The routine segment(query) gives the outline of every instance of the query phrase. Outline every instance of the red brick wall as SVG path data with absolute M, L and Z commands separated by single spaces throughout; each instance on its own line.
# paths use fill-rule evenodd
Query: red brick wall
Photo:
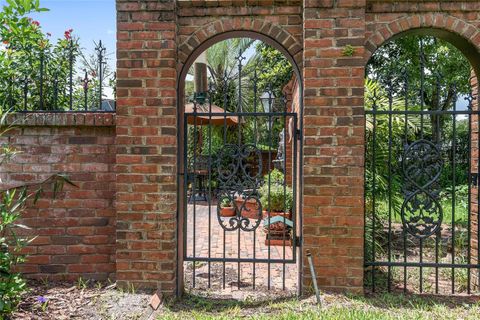
M 474 65 L 478 65 L 478 55 L 474 52 L 467 50 L 468 45 L 473 45 L 478 48 L 480 41 L 480 33 L 478 29 L 480 26 L 480 3 L 477 1 L 450 1 L 446 2 L 432 1 L 420 1 L 416 2 L 402 1 L 368 1 L 367 5 L 366 20 L 366 59 L 383 43 L 392 37 L 405 31 L 412 31 L 416 29 L 430 30 L 430 34 L 447 39 L 462 49 Z M 452 34 L 446 34 L 438 31 L 443 30 L 447 31 Z M 464 44 L 465 41 L 471 44 Z
M 176 245 L 182 246 L 172 231 L 177 227 L 174 213 L 177 209 L 176 182 L 167 176 L 182 170 L 175 162 L 176 145 L 176 112 L 181 115 L 181 105 L 177 111 L 176 96 L 177 77 L 187 61 L 191 61 L 207 45 L 228 37 L 257 34 L 282 46 L 302 69 L 304 80 L 304 174 L 303 181 L 304 249 L 310 249 L 315 257 L 319 283 L 326 289 L 363 291 L 363 170 L 364 154 L 363 79 L 366 60 L 386 40 L 405 30 L 420 27 L 452 30 L 474 43 L 480 43 L 477 29 L 479 6 L 477 2 L 465 1 L 440 2 L 323 0 L 289 1 L 262 0 L 258 1 L 207 1 L 199 0 L 158 2 L 117 0 L 118 8 L 119 125 L 117 129 L 119 144 L 117 157 L 118 189 L 119 248 L 118 269 L 120 279 L 150 286 L 157 285 L 167 291 L 175 287 L 175 275 Z M 157 207 L 150 199 L 159 199 L 159 194 L 166 194 L 165 206 Z M 148 159 L 162 152 L 161 165 Z M 355 49 L 352 57 L 343 53 L 348 44 Z M 303 267 L 305 285 L 309 284 L 309 270 Z M 150 227 L 156 230 L 157 241 L 149 236 Z M 140 188 L 149 195 L 134 193 Z M 150 180 L 140 173 L 155 176 Z M 155 251 L 160 255 L 153 260 Z
M 359 292 L 363 290 L 363 158 L 364 146 L 363 93 L 364 72 L 363 45 L 365 30 L 365 1 L 337 0 L 339 1 L 306 1 L 304 12 L 304 129 L 304 168 L 303 229 L 304 249 L 312 252 L 316 266 L 319 285 L 332 290 L 346 290 Z M 309 283 L 310 273 L 305 259 L 303 268 L 305 284 Z M 343 55 L 343 48 L 350 44 L 355 50 L 352 56 Z
M 302 21 L 302 1 L 297 0 L 281 1 L 269 0 L 247 1 L 208 1 L 186 0 L 178 1 L 178 38 L 179 50 L 178 54 L 179 63 L 178 68 L 180 69 L 191 54 L 201 44 L 212 37 L 231 31 L 252 31 L 256 33 L 266 35 L 282 45 L 295 59 L 298 65 L 302 65 L 302 40 L 303 36 Z
M 176 177 L 177 173 L 176 106 L 176 28 L 175 1 L 133 1 L 117 0 L 117 154 L 116 158 L 117 188 L 117 279 L 120 285 L 130 282 L 139 287 L 159 288 L 165 292 L 173 293 L 176 287 L 176 238 L 177 194 Z
M 33 255 L 22 269 L 34 276 L 48 274 L 105 278 L 115 271 L 120 284 L 133 283 L 138 286 L 157 288 L 172 294 L 181 284 L 181 268 L 177 268 L 177 257 L 181 256 L 181 245 L 177 233 L 179 202 L 177 175 L 183 173 L 176 157 L 182 154 L 176 132 L 182 132 L 178 115 L 182 114 L 181 101 L 177 101 L 177 88 L 182 88 L 178 77 L 184 66 L 205 46 L 230 36 L 253 35 L 279 45 L 300 67 L 303 78 L 304 127 L 303 172 L 303 250 L 310 249 L 314 255 L 319 283 L 323 288 L 361 292 L 363 287 L 363 176 L 364 148 L 363 83 L 365 63 L 372 53 L 387 40 L 402 32 L 422 28 L 431 30 L 461 46 L 479 73 L 478 55 L 480 42 L 480 4 L 476 1 L 395 1 L 309 0 L 301 1 L 253 0 L 231 1 L 117 0 L 117 114 L 115 127 L 113 117 L 102 115 L 80 115 L 42 116 L 12 133 L 12 142 L 30 152 L 18 157 L 17 162 L 1 169 L 0 175 L 11 183 L 42 178 L 53 172 L 66 171 L 80 185 L 78 189 L 66 189 L 64 199 L 45 199 L 26 213 L 25 222 L 35 227 L 41 235 L 29 249 Z M 304 284 L 308 286 L 310 272 L 303 263 Z M 346 54 L 344 49 L 348 44 L 355 49 L 353 55 Z M 116 204 L 111 206 L 116 191 Z M 116 257 L 113 245 L 116 238 Z
M 30 256 L 25 264 L 21 267 L 21 271 L 33 278 L 48 278 L 52 280 L 75 279 L 79 277 L 102 280 L 114 278 L 115 270 L 114 252 L 115 248 L 115 212 L 113 206 L 115 181 L 114 166 L 115 157 L 114 134 L 115 117 L 111 114 L 96 115 L 90 114 L 67 115 L 63 114 L 43 114 L 39 115 L 19 115 L 16 122 L 19 126 L 0 139 L 15 147 L 21 153 L 14 157 L 10 163 L 2 166 L 0 172 L 4 187 L 43 181 L 55 173 L 65 173 L 78 187 L 65 186 L 64 191 L 54 199 L 48 193 L 22 214 L 22 223 L 32 228 L 27 234 L 37 237 L 26 251 Z

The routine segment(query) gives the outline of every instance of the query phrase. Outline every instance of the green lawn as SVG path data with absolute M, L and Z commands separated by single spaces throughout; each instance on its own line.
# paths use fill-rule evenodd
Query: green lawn
M 456 227 L 464 227 L 464 228 L 468 226 L 468 207 L 466 199 L 457 199 L 455 206 L 455 223 Z M 443 223 L 451 225 L 452 219 L 453 208 L 451 199 L 447 198 L 446 199 L 442 199 L 440 203 L 443 211 Z M 377 217 L 382 217 L 386 224 L 388 221 L 388 214 L 389 210 L 387 201 L 377 201 L 376 206 L 376 213 L 375 213 Z M 392 208 L 392 223 L 402 223 L 401 217 L 399 212 L 396 213 Z
M 261 320 L 280 319 L 350 319 L 354 320 L 369 319 L 430 319 L 435 320 L 442 319 L 469 319 L 476 320 L 480 318 L 480 302 L 467 298 L 427 297 L 387 294 L 370 297 L 334 295 L 323 295 L 323 307 L 321 308 L 315 305 L 312 298 L 301 300 L 296 299 L 273 302 L 257 302 L 253 301 L 239 302 L 231 300 L 217 300 L 195 296 L 187 296 L 181 301 L 171 302 L 157 319 L 171 320 L 176 319 L 197 319 L 201 320 L 214 319 L 257 319 Z
M 467 228 L 468 226 L 468 207 L 466 199 L 460 199 L 456 201 L 455 212 L 455 226 Z M 441 202 L 443 210 L 444 217 L 443 218 L 444 223 L 451 225 L 452 219 L 453 208 L 452 207 L 452 202 L 449 198 L 449 200 L 445 200 Z

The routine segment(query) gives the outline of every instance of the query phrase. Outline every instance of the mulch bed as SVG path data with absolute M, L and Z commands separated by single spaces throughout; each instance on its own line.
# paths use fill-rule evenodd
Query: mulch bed
M 150 294 L 142 293 L 125 292 L 115 289 L 115 284 L 89 283 L 54 283 L 30 282 L 29 285 L 30 290 L 25 296 L 19 306 L 18 311 L 13 314 L 12 319 L 54 319 L 58 320 L 67 319 L 146 319 L 152 314 L 152 310 L 149 306 Z

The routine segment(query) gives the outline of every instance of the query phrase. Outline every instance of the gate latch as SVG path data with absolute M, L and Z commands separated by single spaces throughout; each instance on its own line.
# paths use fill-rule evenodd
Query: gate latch
M 295 243 L 296 247 L 301 247 L 301 238 L 300 236 L 296 236 L 295 239 Z

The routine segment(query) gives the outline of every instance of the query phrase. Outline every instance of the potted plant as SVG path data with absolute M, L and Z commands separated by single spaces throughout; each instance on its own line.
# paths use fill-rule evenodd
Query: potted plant
M 232 201 L 228 198 L 223 198 L 220 202 L 219 208 L 220 212 L 220 216 L 225 217 L 230 217 L 235 216 L 236 212 L 235 213 L 235 208 Z
M 270 246 L 292 246 L 292 234 L 293 222 L 290 220 L 278 215 L 269 219 L 265 219 L 264 224 L 264 230 L 266 238 L 265 241 L 265 245 Z
M 241 211 L 241 216 L 245 218 L 254 219 L 258 219 L 262 217 L 262 213 L 260 210 L 260 201 L 255 197 L 251 196 L 241 195 L 242 196 L 237 196 L 235 199 L 236 207 L 240 209 Z
M 281 185 L 270 185 L 266 184 L 260 189 L 261 195 L 261 201 L 263 209 L 263 218 L 281 216 L 287 219 L 291 219 L 291 212 L 293 205 L 293 191 L 290 187 Z
M 270 181 L 270 185 L 283 185 L 285 180 L 284 175 L 281 171 L 277 169 L 273 169 L 269 174 L 264 175 L 264 180 L 266 185 L 267 184 L 268 186 L 268 181 Z
M 278 184 L 269 185 L 265 184 L 261 189 L 261 202 L 263 206 L 264 230 L 266 236 L 265 243 L 266 245 L 291 246 L 291 230 L 293 226 L 292 218 L 293 196 L 293 191 L 290 187 Z

